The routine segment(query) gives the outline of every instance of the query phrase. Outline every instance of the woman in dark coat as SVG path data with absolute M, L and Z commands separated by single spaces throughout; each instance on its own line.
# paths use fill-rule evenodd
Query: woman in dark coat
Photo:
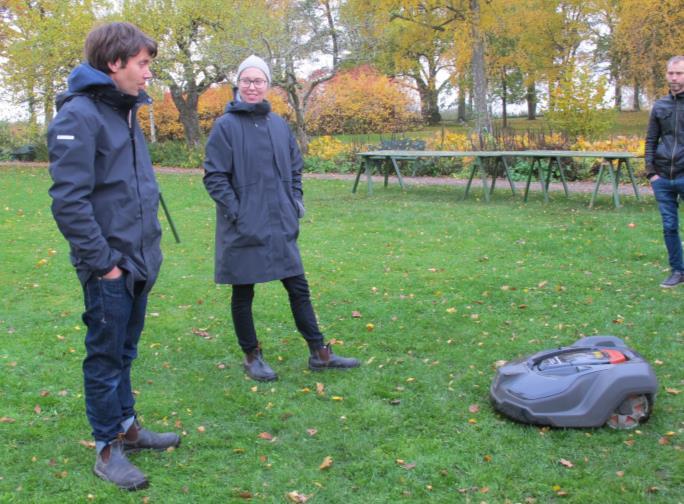
M 270 105 L 265 99 L 270 83 L 270 72 L 266 63 L 258 56 L 249 56 L 238 68 L 238 86 L 234 101 L 228 104 L 223 115 L 214 124 L 206 146 L 204 185 L 216 204 L 215 282 L 232 285 L 231 312 L 238 341 L 245 355 L 244 369 L 253 380 L 266 381 L 277 380 L 277 375 L 263 359 L 252 316 L 254 284 L 280 279 L 287 291 L 296 326 L 307 342 L 310 351 L 309 368 L 316 371 L 332 368 L 349 368 L 358 366 L 360 361 L 335 355 L 320 333 L 310 298 L 309 290 L 296 241 L 299 233 L 299 220 L 304 214 L 301 177 L 302 159 L 298 146 L 286 122 L 279 116 L 271 112 Z

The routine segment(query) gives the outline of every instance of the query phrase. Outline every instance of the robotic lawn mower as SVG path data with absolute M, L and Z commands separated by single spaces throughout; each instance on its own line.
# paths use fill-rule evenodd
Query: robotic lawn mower
M 594 336 L 580 339 L 568 347 L 542 351 L 528 357 L 506 364 L 499 368 L 490 389 L 490 398 L 495 409 L 512 419 L 525 423 L 558 427 L 599 427 L 606 424 L 613 428 L 626 429 L 634 428 L 648 419 L 653 409 L 658 383 L 652 368 L 638 353 L 627 347 L 621 339 L 613 336 Z

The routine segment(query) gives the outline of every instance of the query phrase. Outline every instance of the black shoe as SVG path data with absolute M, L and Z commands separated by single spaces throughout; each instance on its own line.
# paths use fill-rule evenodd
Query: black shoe
M 172 447 L 174 448 L 180 446 L 181 438 L 177 434 L 172 432 L 160 433 L 156 433 L 143 428 L 136 419 L 127 432 L 123 439 L 123 448 L 125 453 L 134 453 L 144 449 L 150 449 L 159 451 L 163 451 Z
M 149 487 L 149 482 L 144 474 L 134 465 L 128 460 L 124 452 L 122 440 L 117 439 L 101 451 L 97 456 L 96 463 L 93 469 L 94 474 L 102 479 L 113 483 L 122 489 L 131 491 L 143 489 Z
M 665 288 L 672 288 L 684 283 L 684 272 L 677 271 L 673 271 L 671 275 L 660 284 L 660 287 Z
M 308 364 L 311 371 L 319 371 L 327 369 L 346 369 L 358 367 L 360 363 L 357 359 L 341 357 L 333 353 L 331 346 L 328 344 L 323 347 L 311 352 Z
M 264 382 L 277 380 L 277 375 L 271 367 L 263 360 L 263 356 L 260 348 L 258 348 L 246 355 L 243 364 L 244 370 L 251 379 L 258 381 L 264 381 Z

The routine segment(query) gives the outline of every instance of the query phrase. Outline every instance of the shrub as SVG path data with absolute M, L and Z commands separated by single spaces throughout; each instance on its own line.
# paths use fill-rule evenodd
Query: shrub
M 197 168 L 201 167 L 204 159 L 204 147 L 198 147 L 190 150 L 183 141 L 166 141 L 162 142 L 151 143 L 148 145 L 153 165 L 172 167 L 189 168 Z
M 363 66 L 340 74 L 318 88 L 305 115 L 309 131 L 315 134 L 365 133 L 376 132 L 374 133 L 404 131 L 409 129 L 418 122 L 418 114 L 411 110 L 412 102 L 397 83 L 367 66 Z

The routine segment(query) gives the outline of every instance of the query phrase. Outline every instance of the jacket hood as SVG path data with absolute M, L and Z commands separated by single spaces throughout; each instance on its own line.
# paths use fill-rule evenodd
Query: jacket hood
M 82 63 L 72 71 L 68 78 L 68 92 L 81 92 L 93 86 L 116 87 L 114 81 L 108 75 L 101 71 L 94 68 L 87 63 Z
M 257 103 L 247 103 L 240 100 L 239 93 L 233 92 L 236 99 L 228 103 L 225 108 L 225 113 L 249 113 L 259 115 L 266 115 L 271 112 L 271 108 L 270 104 L 267 100 Z
M 89 94 L 94 98 L 116 108 L 124 110 L 129 110 L 138 104 L 149 104 L 153 101 L 144 91 L 140 91 L 137 96 L 125 94 L 118 90 L 114 81 L 108 75 L 84 62 L 74 69 L 68 77 L 68 90 L 60 94 L 56 97 L 57 111 L 65 103 L 75 96 L 81 94 Z

